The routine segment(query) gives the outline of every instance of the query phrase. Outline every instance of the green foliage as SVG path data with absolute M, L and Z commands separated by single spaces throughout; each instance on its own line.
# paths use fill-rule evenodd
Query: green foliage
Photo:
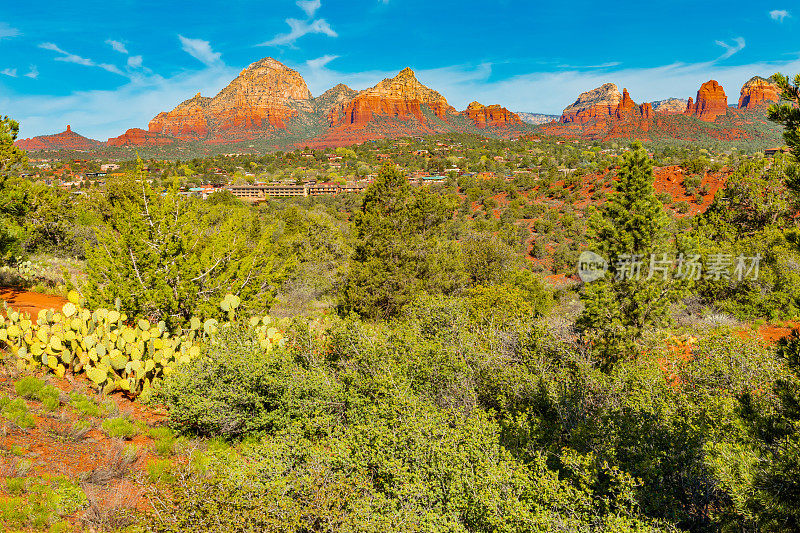
M 27 404 L 22 398 L 10 399 L 5 396 L 0 398 L 0 415 L 8 420 L 13 424 L 23 429 L 29 429 L 36 426 L 36 422 L 33 416 L 29 413 Z
M 223 205 L 210 206 L 193 199 L 183 198 L 174 190 L 161 195 L 142 179 L 130 176 L 108 185 L 113 192 L 106 199 L 106 219 L 97 232 L 98 245 L 87 252 L 87 282 L 82 292 L 93 307 L 111 307 L 119 300 L 122 311 L 132 316 L 146 316 L 157 321 L 165 321 L 170 328 L 185 326 L 193 315 L 219 319 L 223 316 L 217 304 L 227 292 L 241 297 L 247 310 L 264 311 L 269 308 L 281 282 L 287 278 L 293 259 L 283 253 L 268 227 L 263 227 L 255 214 L 243 205 L 238 209 Z
M 41 530 L 48 527 L 50 531 L 66 531 L 65 524 L 61 519 L 74 514 L 88 505 L 88 498 L 78 484 L 60 476 L 49 478 L 6 478 L 6 487 L 14 497 L 0 499 L 0 520 L 7 530 Z
M 13 145 L 19 131 L 19 126 L 17 122 L 3 115 L 0 119 L 0 265 L 12 261 L 22 253 L 21 242 L 23 235 L 22 225 L 27 208 L 26 189 L 24 182 L 12 177 L 12 173 L 27 161 L 26 153 Z
M 45 408 L 49 411 L 54 411 L 60 404 L 59 398 L 60 394 L 59 389 L 51 385 L 46 385 L 44 381 L 32 376 L 26 376 L 15 383 L 15 389 L 18 395 L 26 398 L 38 400 L 42 402 Z
M 149 437 L 155 440 L 154 444 L 154 448 L 157 454 L 163 456 L 171 456 L 174 452 L 176 441 L 176 437 L 173 431 L 167 427 L 152 428 L 148 433 Z
M 137 431 L 133 423 L 129 420 L 125 418 L 121 418 L 109 418 L 103 421 L 101 425 L 102 430 L 111 438 L 117 438 L 130 439 L 136 435 Z
M 70 405 L 76 410 L 81 417 L 96 418 L 103 416 L 104 410 L 95 402 L 85 395 L 78 393 L 72 393 L 71 398 Z
M 647 327 L 662 324 L 668 319 L 669 305 L 679 298 L 680 292 L 672 281 L 664 278 L 646 279 L 651 254 L 667 251 L 666 230 L 668 219 L 655 193 L 652 166 L 646 151 L 639 144 L 634 144 L 631 150 L 623 156 L 618 179 L 614 192 L 589 221 L 587 231 L 590 246 L 609 262 L 609 272 L 604 279 L 585 285 L 581 293 L 584 309 L 576 324 L 589 344 L 601 359 L 603 368 L 608 369 L 620 359 L 631 355 L 635 348 L 635 342 L 640 339 Z M 645 262 L 642 275 L 636 275 L 630 266 L 638 259 Z
M 780 341 L 777 354 L 785 362 L 788 372 L 775 381 L 770 392 L 759 389 L 746 391 L 740 396 L 738 415 L 746 430 L 746 437 L 734 442 L 728 442 L 710 447 L 709 462 L 721 480 L 731 503 L 731 509 L 720 517 L 726 522 L 765 531 L 784 531 L 800 529 L 800 511 L 796 505 L 800 496 L 800 331 L 795 329 L 790 336 Z
M 344 313 L 353 312 L 370 317 L 389 317 L 397 315 L 405 304 L 416 294 L 424 290 L 431 292 L 451 292 L 461 286 L 462 282 L 457 275 L 457 255 L 453 246 L 440 238 L 440 228 L 452 215 L 456 204 L 445 197 L 440 197 L 424 187 L 411 190 L 404 176 L 388 164 L 383 168 L 373 184 L 368 187 L 361 208 L 354 216 L 354 224 L 356 245 L 350 263 L 349 275 L 343 288 L 341 306 Z
M 795 157 L 800 153 L 800 107 L 800 74 L 796 75 L 791 83 L 788 77 L 779 73 L 772 75 L 772 80 L 779 86 L 781 93 L 782 103 L 772 105 L 769 109 L 768 114 L 770 119 L 781 124 L 786 128 L 784 132 L 784 138 L 789 146 L 793 148 Z

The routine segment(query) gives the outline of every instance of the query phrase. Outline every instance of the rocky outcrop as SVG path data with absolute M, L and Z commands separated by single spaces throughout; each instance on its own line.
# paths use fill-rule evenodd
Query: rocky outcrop
M 207 97 L 202 97 L 199 92 L 195 97 L 185 101 L 169 112 L 159 113 L 149 124 L 148 128 L 150 132 L 169 135 L 186 140 L 207 137 L 209 130 L 207 115 L 207 109 L 212 99 Z
M 762 77 L 756 76 L 746 82 L 741 89 L 738 105 L 739 109 L 749 109 L 767 106 L 780 101 L 780 89 L 776 84 Z
M 186 140 L 194 140 L 209 137 L 249 137 L 255 132 L 287 128 L 287 120 L 298 115 L 298 106 L 311 100 L 311 94 L 301 75 L 272 58 L 264 58 L 248 66 L 226 87 L 212 98 L 203 97 L 199 94 L 179 105 L 171 111 L 159 113 L 150 123 L 148 129 L 151 133 L 167 135 Z
M 617 108 L 623 98 L 616 85 L 612 83 L 606 83 L 600 87 L 580 94 L 577 100 L 572 104 L 563 110 L 560 121 L 563 123 L 586 123 L 598 118 L 614 116 L 616 114 Z
M 655 113 L 662 114 L 683 114 L 687 108 L 688 100 L 676 98 L 670 98 L 652 102 L 652 107 Z
M 621 120 L 632 119 L 635 113 L 636 105 L 630 97 L 628 90 L 624 87 L 622 98 L 616 109 L 615 114 L 616 119 Z
M 528 124 L 534 125 L 545 124 L 551 122 L 560 120 L 560 115 L 550 115 L 537 113 L 521 112 L 516 112 L 522 121 Z
M 634 120 L 648 119 L 654 116 L 653 106 L 649 103 L 638 105 L 634 102 L 625 87 L 621 95 L 616 85 L 612 83 L 608 83 L 596 89 L 581 94 L 575 102 L 563 111 L 560 122 L 566 124 L 573 123 L 582 125 L 591 124 L 594 129 L 607 127 L 596 124 L 603 121 L 622 122 Z
M 106 144 L 113 147 L 159 146 L 170 145 L 174 143 L 174 139 L 165 136 L 159 133 L 136 128 L 125 131 L 127 132 L 122 135 L 114 138 L 109 138 Z
M 485 106 L 477 102 L 472 102 L 462 114 L 469 118 L 480 129 L 484 129 L 488 127 L 507 127 L 511 125 L 520 125 L 523 123 L 518 115 L 499 105 L 493 105 Z
M 313 100 L 313 106 L 316 112 L 323 114 L 327 117 L 330 113 L 351 100 L 359 93 L 345 84 L 338 84 Z
M 329 113 L 329 125 L 334 128 L 345 126 L 361 128 L 372 122 L 374 117 L 387 117 L 403 119 L 414 118 L 421 123 L 425 123 L 422 106 L 425 106 L 439 118 L 445 118 L 449 114 L 456 114 L 455 110 L 442 95 L 419 82 L 410 68 L 406 68 L 393 78 L 384 79 L 375 86 L 360 92 L 348 102 L 344 103 Z
M 15 145 L 20 148 L 27 151 L 46 150 L 91 150 L 102 146 L 102 142 L 82 136 L 72 131 L 70 125 L 67 125 L 65 131 L 54 135 L 38 136 L 33 138 L 16 140 Z
M 725 116 L 728 108 L 727 97 L 722 86 L 716 80 L 710 80 L 702 85 L 698 91 L 697 96 L 695 100 L 689 99 L 685 113 L 686 115 L 693 116 L 707 122 L 714 122 L 718 116 Z

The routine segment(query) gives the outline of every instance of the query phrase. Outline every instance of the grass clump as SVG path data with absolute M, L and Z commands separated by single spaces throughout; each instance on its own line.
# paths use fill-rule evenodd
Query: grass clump
M 171 456 L 174 452 L 176 437 L 173 431 L 167 427 L 159 427 L 151 429 L 147 434 L 155 441 L 154 448 L 157 454 L 163 456 Z
M 12 400 L 7 397 L 2 397 L 0 400 L 0 414 L 15 425 L 22 429 L 29 429 L 36 426 L 36 422 L 34 418 L 28 411 L 28 406 L 24 399 L 18 398 Z
M 40 401 L 47 411 L 54 411 L 60 406 L 60 391 L 57 387 L 45 383 L 44 381 L 33 376 L 26 376 L 19 380 L 15 384 L 15 390 L 19 396 L 30 399 Z
M 88 418 L 97 418 L 102 416 L 104 411 L 98 404 L 84 394 L 76 393 L 72 393 L 70 404 L 73 408 L 81 417 Z
M 51 478 L 6 478 L 5 487 L 12 497 L 0 499 L 0 520 L 7 529 L 16 530 L 33 528 L 39 530 L 64 531 L 65 522 L 61 519 L 86 507 L 88 501 L 85 493 L 78 484 L 62 476 Z
M 102 430 L 111 438 L 115 438 L 130 439 L 137 434 L 136 428 L 130 420 L 123 418 L 110 418 L 103 421 L 101 425 Z

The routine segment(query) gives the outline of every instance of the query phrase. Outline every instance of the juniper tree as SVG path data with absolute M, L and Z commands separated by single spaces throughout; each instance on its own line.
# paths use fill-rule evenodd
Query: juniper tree
M 652 164 L 647 153 L 638 142 L 623 157 L 614 191 L 606 202 L 590 218 L 587 228 L 587 237 L 591 249 L 608 260 L 609 270 L 604 279 L 585 285 L 581 293 L 584 310 L 576 325 L 601 359 L 602 366 L 608 370 L 619 358 L 631 354 L 646 327 L 664 322 L 667 317 L 670 305 L 680 294 L 662 271 L 655 271 L 652 279 L 648 279 L 651 257 L 658 261 L 665 259 L 661 254 L 667 252 L 667 230 L 668 218 L 655 191 Z
M 452 263 L 458 261 L 458 251 L 451 243 L 439 238 L 439 231 L 444 221 L 451 217 L 456 205 L 448 199 L 435 195 L 426 188 L 412 190 L 406 179 L 396 168 L 385 165 L 374 182 L 367 188 L 361 208 L 354 216 L 356 245 L 350 261 L 349 272 L 343 291 L 340 308 L 344 312 L 354 312 L 367 317 L 390 317 L 395 315 L 418 294 L 426 291 L 450 292 L 463 284 L 463 267 L 453 268 Z
M 219 303 L 227 292 L 241 297 L 243 309 L 262 312 L 269 308 L 281 283 L 289 273 L 293 260 L 274 239 L 268 228 L 261 227 L 257 214 L 244 207 L 212 206 L 191 198 L 181 197 L 174 189 L 162 193 L 152 188 L 137 170 L 137 174 L 109 182 L 103 204 L 104 220 L 96 230 L 98 245 L 87 251 L 86 271 L 87 279 L 82 291 L 92 306 L 113 306 L 118 301 L 126 314 L 166 321 L 170 327 L 181 327 L 193 316 L 208 318 L 221 314 Z

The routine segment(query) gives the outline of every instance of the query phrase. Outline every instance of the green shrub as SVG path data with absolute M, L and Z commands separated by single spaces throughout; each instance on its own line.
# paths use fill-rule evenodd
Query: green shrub
M 21 398 L 17 398 L 13 400 L 4 397 L 0 399 L 0 414 L 22 429 L 29 429 L 36 426 L 36 422 L 33 416 L 28 411 L 27 403 Z
M 137 431 L 133 423 L 129 420 L 125 418 L 110 418 L 103 421 L 101 425 L 102 429 L 109 437 L 118 438 L 129 439 L 136 435 Z
M 56 387 L 45 382 L 33 376 L 26 376 L 19 380 L 15 384 L 15 389 L 18 395 L 25 398 L 38 400 L 42 402 L 46 410 L 52 411 L 58 408 L 60 404 L 60 390 Z
M 674 207 L 677 212 L 681 214 L 685 214 L 689 212 L 690 208 L 690 206 L 688 202 L 685 201 L 675 202 Z
M 172 475 L 172 462 L 168 459 L 156 459 L 149 462 L 146 467 L 149 479 L 152 483 L 164 482 L 169 483 L 173 481 L 174 479 Z
M 173 431 L 167 427 L 152 428 L 148 433 L 149 437 L 155 440 L 154 444 L 154 448 L 157 454 L 163 456 L 168 456 L 173 455 L 176 438 Z
M 309 403 L 309 408 L 313 409 L 313 398 L 326 384 L 320 382 L 320 376 L 312 369 L 306 370 L 298 369 L 287 350 L 277 349 L 265 353 L 253 332 L 245 328 L 233 328 L 221 331 L 203 355 L 180 367 L 164 382 L 158 398 L 168 406 L 172 424 L 184 431 L 205 436 L 223 436 L 227 438 L 237 438 L 287 426 L 289 422 L 284 407 L 289 402 L 297 401 Z M 293 398 L 298 393 L 304 398 Z
M 80 416 L 94 418 L 100 417 L 103 415 L 103 411 L 99 405 L 88 397 L 79 393 L 72 393 L 71 398 L 70 405 L 78 412 Z
M 17 395 L 30 399 L 39 399 L 39 394 L 45 386 L 44 381 L 32 376 L 26 376 L 15 382 L 15 388 Z

